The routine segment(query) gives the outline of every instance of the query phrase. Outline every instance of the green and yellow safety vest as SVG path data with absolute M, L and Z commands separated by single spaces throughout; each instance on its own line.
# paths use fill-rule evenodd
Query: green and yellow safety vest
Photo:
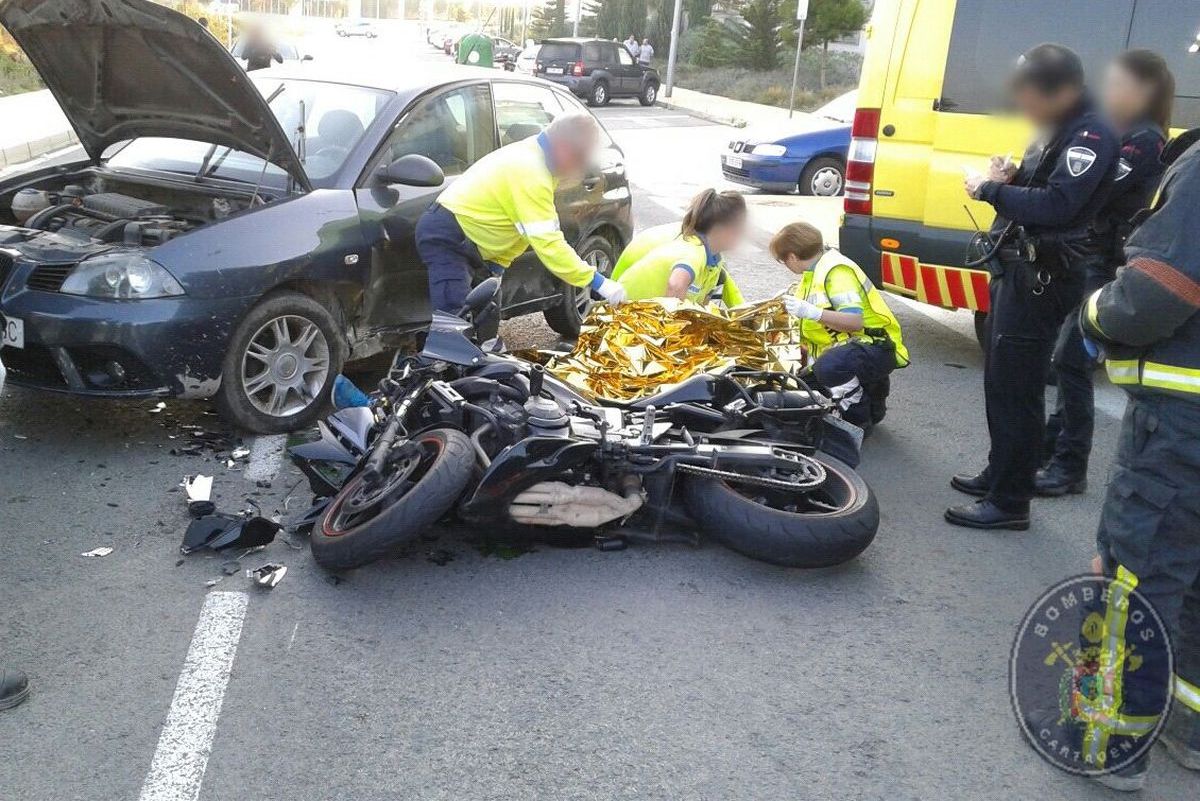
M 903 342 L 899 323 L 879 292 L 858 265 L 835 249 L 829 249 L 811 270 L 804 273 L 794 294 L 824 310 L 861 313 L 864 321 L 864 330 L 851 334 L 831 330 L 818 321 L 796 320 L 803 341 L 810 349 L 814 358 L 832 346 L 851 340 L 872 341 L 885 337 L 895 346 L 897 367 L 906 367 L 910 361 L 909 354 Z

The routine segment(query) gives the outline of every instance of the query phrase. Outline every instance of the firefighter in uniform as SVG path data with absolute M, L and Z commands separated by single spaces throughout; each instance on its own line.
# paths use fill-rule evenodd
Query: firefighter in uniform
M 694 197 L 680 224 L 654 227 L 636 236 L 619 258 L 612 277 L 625 289 L 628 300 L 674 297 L 702 303 L 721 300 L 728 308 L 744 303 L 744 297 L 726 266 L 722 253 L 738 246 L 744 236 L 748 209 L 741 193 L 708 189 Z
M 555 191 L 560 178 L 581 175 L 592 160 L 600 141 L 599 123 L 585 112 L 558 116 L 541 134 L 508 145 L 492 152 L 467 169 L 419 219 L 416 229 L 416 248 L 428 271 L 431 308 L 455 314 L 461 307 L 470 288 L 473 270 L 485 268 L 498 275 L 530 246 L 548 270 L 569 285 L 590 288 L 612 304 L 623 302 L 626 290 L 581 259 L 563 236 L 555 202 Z
M 806 223 L 791 223 L 779 231 L 769 245 L 773 257 L 801 277 L 793 293 L 783 299 L 813 360 L 813 377 L 839 401 L 846 420 L 866 430 L 884 419 L 893 370 L 910 364 L 898 321 L 879 292 L 859 266 L 835 249 L 825 247 L 820 230 Z
M 1161 738 L 1170 753 L 1187 768 L 1200 771 L 1200 312 L 1200 143 L 1200 130 L 1194 130 L 1169 145 L 1163 156 L 1169 166 L 1149 214 L 1125 244 L 1126 262 L 1113 281 L 1086 298 L 1079 319 L 1084 337 L 1105 349 L 1109 379 L 1126 390 L 1130 398 L 1123 420 L 1118 453 L 1097 534 L 1100 567 L 1115 585 L 1134 587 L 1154 606 L 1172 635 L 1176 654 L 1173 709 Z M 1124 782 L 1120 789 L 1135 789 L 1143 783 L 1148 765 L 1144 760 L 1123 770 L 1108 783 Z
M 1030 526 L 1029 510 L 1045 434 L 1045 388 L 1051 353 L 1063 321 L 1082 299 L 1085 266 L 1099 251 L 1089 226 L 1107 198 L 1118 158 L 1119 140 L 1095 110 L 1085 89 L 1082 63 L 1076 53 L 1059 45 L 1039 45 L 1022 56 L 1012 78 L 1013 99 L 1024 114 L 1045 133 L 1026 154 L 1019 169 L 996 157 L 987 176 L 970 175 L 965 182 L 968 194 L 993 206 L 997 213 L 986 258 L 992 271 L 985 377 L 986 411 L 991 444 L 987 467 L 978 475 L 956 475 L 950 484 L 959 491 L 979 497 L 978 501 L 948 509 L 944 515 L 949 523 L 972 528 L 1025 530 Z
M 1122 134 L 1120 157 L 1110 196 L 1093 227 L 1102 248 L 1102 256 L 1086 265 L 1085 294 L 1090 294 L 1114 278 L 1116 267 L 1124 263 L 1124 242 L 1132 231 L 1134 217 L 1147 207 L 1164 170 L 1160 160 L 1170 126 L 1171 109 L 1175 92 L 1175 81 L 1162 56 L 1147 50 L 1131 50 L 1120 55 L 1109 69 L 1104 92 L 1105 113 Z M 1075 313 L 1063 325 L 1052 362 L 1058 389 L 1056 408 L 1048 421 L 1043 457 L 1049 462 L 1036 476 L 1036 494 L 1045 498 L 1085 492 L 1094 428 L 1094 392 L 1092 379 L 1095 360 L 1085 349 Z

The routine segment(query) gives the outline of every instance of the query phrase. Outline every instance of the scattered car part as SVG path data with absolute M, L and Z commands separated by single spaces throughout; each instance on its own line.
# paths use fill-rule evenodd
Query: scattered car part
M 251 570 L 247 570 L 246 574 L 248 578 L 252 578 L 257 586 L 269 589 L 271 589 L 278 585 L 287 573 L 287 567 L 283 565 L 273 563 L 269 563 Z
M 105 557 L 111 554 L 114 550 L 114 548 L 106 546 L 102 546 L 80 554 L 84 557 Z
M 216 510 L 215 504 L 211 499 L 213 476 L 196 475 L 185 477 L 182 484 L 186 494 L 188 510 L 192 517 L 197 518 L 213 514 Z
M 180 550 L 185 555 L 201 549 L 220 550 L 233 547 L 252 548 L 271 543 L 282 527 L 279 523 L 247 512 L 239 515 L 216 513 L 195 519 L 188 525 Z

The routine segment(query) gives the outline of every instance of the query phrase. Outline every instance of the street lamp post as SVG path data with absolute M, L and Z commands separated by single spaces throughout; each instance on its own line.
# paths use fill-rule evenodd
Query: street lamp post
M 675 66 L 677 57 L 679 32 L 681 23 L 683 0 L 675 0 L 673 14 L 670 42 L 669 46 L 665 97 L 670 98 L 673 92 Z
M 574 18 L 573 31 L 573 37 L 578 37 L 579 33 L 579 26 L 582 9 L 582 0 L 577 0 L 576 5 L 576 10 Z
M 803 45 L 804 31 L 808 8 L 809 0 L 798 0 L 797 9 L 797 19 L 798 23 L 796 53 L 794 65 L 793 79 L 789 102 L 789 119 L 793 118 L 795 98 L 798 80 L 801 50 Z

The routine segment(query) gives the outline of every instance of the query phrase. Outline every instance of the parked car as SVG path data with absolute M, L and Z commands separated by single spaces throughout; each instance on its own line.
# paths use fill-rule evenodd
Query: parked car
M 566 87 L 593 106 L 605 106 L 612 98 L 635 97 L 646 107 L 655 103 L 661 81 L 657 70 L 637 64 L 627 49 L 621 44 L 604 39 L 564 38 L 546 40 L 542 43 L 534 73 Z
M 504 66 L 506 70 L 515 72 L 521 75 L 534 75 L 535 73 L 538 55 L 540 51 L 540 45 L 533 45 L 522 50 L 516 58 L 506 62 Z
M 493 56 L 495 64 L 506 67 L 509 62 L 515 60 L 522 50 L 520 46 L 510 40 L 497 36 L 492 36 L 493 44 Z
M 758 133 L 732 140 L 721 157 L 722 174 L 729 181 L 773 192 L 789 192 L 797 190 L 803 195 L 836 196 L 843 194 L 845 186 L 846 158 L 851 138 L 851 126 L 856 108 L 857 92 L 852 91 L 794 122 L 787 132 Z
M 302 51 L 296 43 L 285 40 L 275 41 L 276 48 L 285 62 L 312 61 L 314 56 Z M 234 44 L 230 52 L 237 60 L 244 60 L 245 38 L 241 37 Z
M 340 22 L 336 24 L 335 31 L 339 37 L 363 37 L 371 39 L 377 38 L 378 34 L 373 24 L 367 20 L 353 20 L 355 21 Z
M 222 412 L 241 427 L 262 432 L 293 430 L 315 420 L 343 364 L 390 351 L 428 326 L 427 271 L 414 251 L 414 223 L 447 183 L 499 145 L 537 134 L 555 115 L 585 109 L 569 92 L 542 81 L 452 65 L 412 71 L 316 72 L 311 65 L 288 65 L 247 74 L 218 42 L 177 12 L 142 0 L 16 0 L 0 5 L 0 21 L 25 50 L 77 131 L 88 160 L 34 170 L 0 183 L 0 328 L 9 383 L 81 395 L 109 397 L 215 397 Z M 631 234 L 630 196 L 620 149 L 607 136 L 594 174 L 559 187 L 563 231 L 587 262 L 608 271 Z M 575 335 L 591 298 L 587 291 L 564 285 L 529 251 L 506 272 L 502 302 L 506 317 L 541 312 L 555 331 Z M 159 63 L 155 82 L 98 80 L 113 67 L 102 55 L 117 48 L 134 64 Z M 63 40 L 106 43 L 107 49 L 53 47 Z M 95 14 L 72 13 L 80 2 L 98 5 Z

